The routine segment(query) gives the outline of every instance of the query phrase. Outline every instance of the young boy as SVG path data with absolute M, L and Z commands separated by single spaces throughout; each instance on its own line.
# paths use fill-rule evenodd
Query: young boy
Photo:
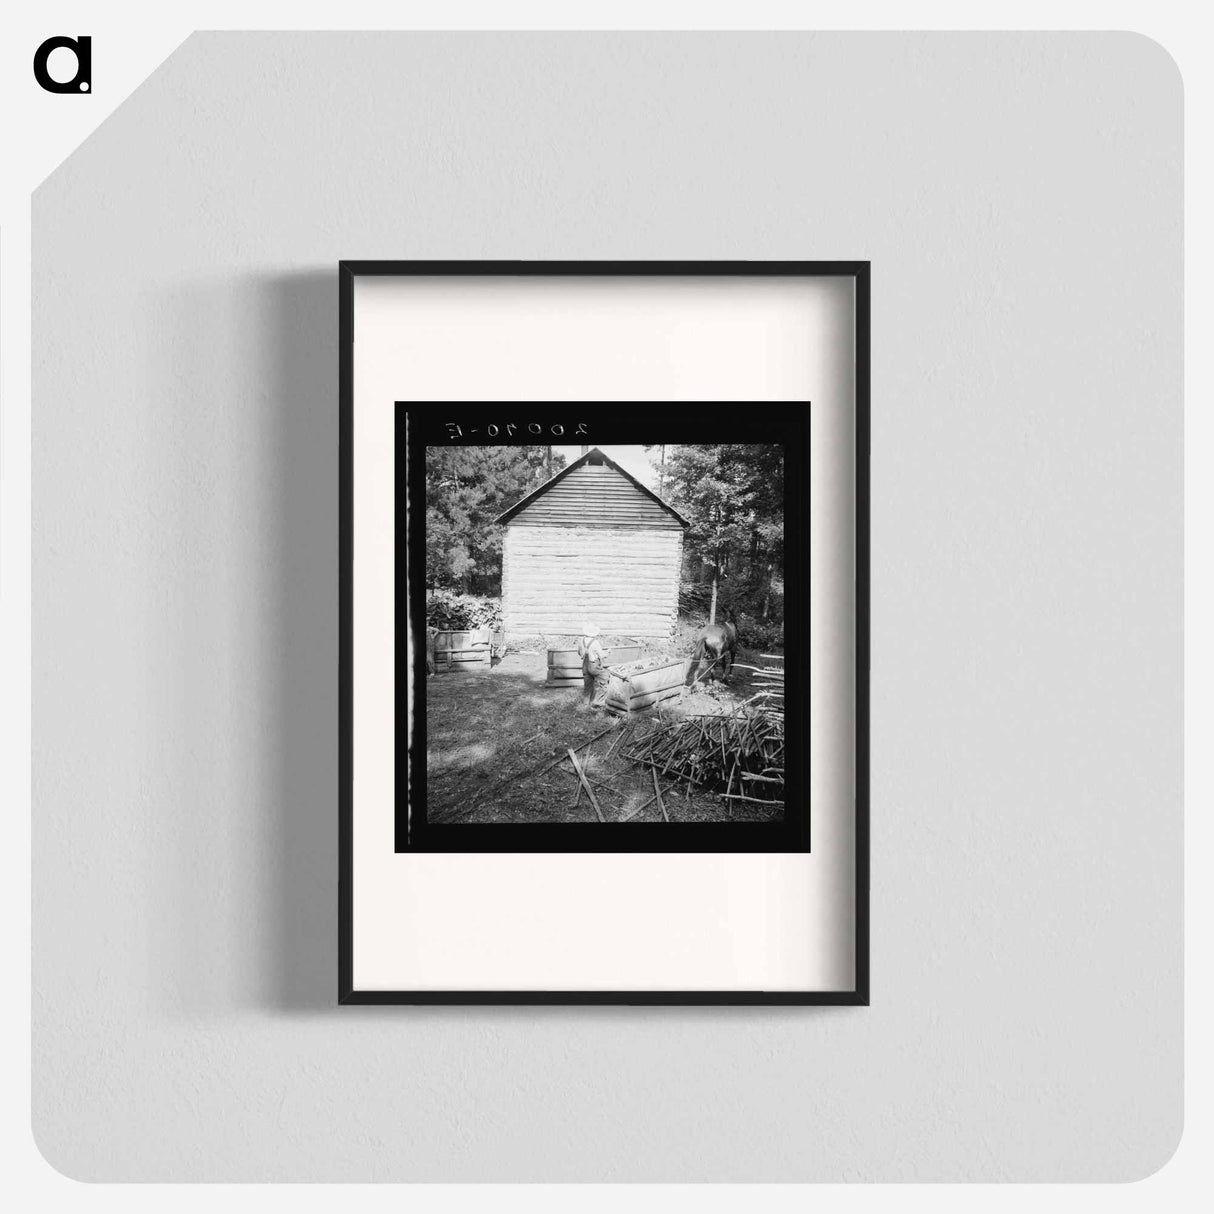
M 605 653 L 600 639 L 600 629 L 592 623 L 584 622 L 582 635 L 577 641 L 577 652 L 582 658 L 586 704 L 590 708 L 599 708 L 605 699 L 608 682 L 608 677 L 604 669 L 605 661 Z

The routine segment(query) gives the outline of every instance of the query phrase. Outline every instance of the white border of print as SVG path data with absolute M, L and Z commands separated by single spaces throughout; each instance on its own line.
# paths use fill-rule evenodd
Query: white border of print
M 854 988 L 854 602 L 851 522 L 854 511 L 854 284 L 851 279 L 673 278 L 359 278 L 354 294 L 354 724 L 353 978 L 355 990 L 850 990 Z M 394 406 L 395 400 L 811 400 L 811 666 L 815 673 L 809 744 L 813 850 L 810 854 L 400 854 L 393 852 Z

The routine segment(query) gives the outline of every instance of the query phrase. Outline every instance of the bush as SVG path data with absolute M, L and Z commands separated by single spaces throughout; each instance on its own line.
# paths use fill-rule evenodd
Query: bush
M 496 630 L 501 628 L 501 604 L 499 598 L 479 596 L 441 589 L 428 592 L 426 607 L 427 626 L 441 631 L 454 630 L 466 630 L 488 626 Z
M 711 600 L 711 585 L 700 582 L 681 580 L 679 591 L 679 614 L 691 617 L 706 616 Z
M 737 628 L 739 646 L 754 651 L 770 652 L 784 647 L 784 632 L 782 623 L 775 619 L 764 621 L 759 615 L 741 611 L 734 612 L 731 618 L 727 610 L 718 608 L 717 623 L 723 623 L 732 618 Z M 698 610 L 680 617 L 675 643 L 677 652 L 690 652 L 707 621 L 707 610 Z
M 782 623 L 774 620 L 763 621 L 761 617 L 744 612 L 737 612 L 735 620 L 738 631 L 739 644 L 749 649 L 770 652 L 774 649 L 784 649 L 784 631 Z
M 784 643 L 782 586 L 772 594 L 770 601 L 771 615 L 766 621 L 762 615 L 762 593 L 734 584 L 725 578 L 719 588 L 717 606 L 717 622 L 733 620 L 738 629 L 740 645 L 753 650 L 769 651 L 773 648 L 782 648 Z M 686 621 L 684 630 L 691 639 L 707 621 L 711 598 L 711 583 L 681 581 L 679 597 L 681 622 Z

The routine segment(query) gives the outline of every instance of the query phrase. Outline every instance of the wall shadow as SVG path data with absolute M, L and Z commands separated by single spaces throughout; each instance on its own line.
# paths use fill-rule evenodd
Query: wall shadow
M 586 1007 L 340 1008 L 337 1003 L 338 951 L 338 742 L 339 564 L 337 267 L 262 279 L 253 284 L 268 392 L 250 404 L 259 412 L 250 429 L 262 450 L 255 454 L 259 473 L 273 480 L 259 497 L 272 516 L 262 521 L 269 559 L 258 581 L 270 600 L 263 606 L 263 654 L 267 656 L 265 700 L 271 712 L 262 751 L 275 757 L 266 779 L 266 801 L 254 810 L 264 815 L 264 890 L 250 904 L 267 908 L 264 924 L 244 925 L 257 938 L 258 1002 L 282 1013 L 332 1014 L 348 1020 L 483 1020 L 528 1022 L 571 1015 L 606 1021 L 620 1014 L 619 1009 Z M 491 679 L 499 691 L 509 684 L 520 699 L 537 690 L 534 681 L 495 671 Z M 757 1008 L 695 1008 L 697 1017 L 743 1020 L 754 1016 Z M 649 1009 L 649 1017 L 678 1018 L 689 1009 Z M 841 1009 L 817 1008 L 815 1015 L 834 1015 Z M 784 1015 L 781 1009 L 762 1009 L 763 1016 Z
M 272 339 L 268 439 L 274 448 L 268 462 L 281 476 L 272 529 L 279 568 L 273 581 L 280 634 L 276 665 L 278 720 L 278 781 L 273 803 L 269 855 L 271 889 L 266 900 L 277 920 L 266 925 L 264 966 L 271 998 L 281 1009 L 328 1010 L 336 1008 L 338 965 L 338 523 L 338 394 L 337 267 L 276 278 L 270 285 L 272 313 L 266 328 Z

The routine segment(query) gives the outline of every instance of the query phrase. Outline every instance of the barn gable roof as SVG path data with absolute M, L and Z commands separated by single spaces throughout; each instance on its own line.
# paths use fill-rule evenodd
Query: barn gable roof
M 603 465 L 620 475 L 641 495 L 656 505 L 680 527 L 686 529 L 689 525 L 688 521 L 659 497 L 596 447 L 570 464 L 500 515 L 494 521 L 499 524 L 508 523 L 574 473 L 590 465 Z M 610 518 L 603 518 L 603 522 L 610 522 Z

